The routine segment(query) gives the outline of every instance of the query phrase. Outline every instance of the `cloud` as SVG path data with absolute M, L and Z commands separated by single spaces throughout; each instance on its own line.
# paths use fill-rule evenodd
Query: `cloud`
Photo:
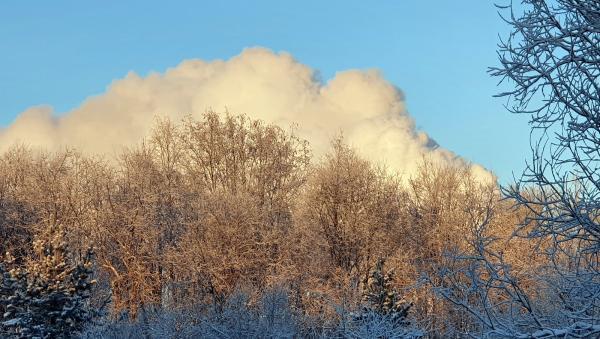
M 420 159 L 425 156 L 438 163 L 458 163 L 463 161 L 453 153 L 440 147 L 425 133 L 416 129 L 414 121 L 407 112 L 402 92 L 387 81 L 377 71 L 350 70 L 337 73 L 334 78 L 325 83 L 321 82 L 313 69 L 298 62 L 289 53 L 277 53 L 261 48 L 250 48 L 226 61 L 187 60 L 163 73 L 154 73 L 143 77 L 131 72 L 127 76 L 112 83 L 104 94 L 86 99 L 78 108 L 56 117 L 51 108 L 46 106 L 33 107 L 21 113 L 12 125 L 0 131 L 0 151 L 17 142 L 54 149 L 71 145 L 88 152 L 114 154 L 123 146 L 139 142 L 150 130 L 157 116 L 167 116 L 176 121 L 188 114 L 197 115 L 209 109 L 241 113 L 283 126 L 298 124 L 298 134 L 310 141 L 316 156 L 323 154 L 328 148 L 331 139 L 342 130 L 347 141 L 366 157 L 375 161 L 384 161 L 389 167 L 405 174 L 413 174 Z M 479 165 L 471 165 L 476 176 L 489 176 L 488 172 Z

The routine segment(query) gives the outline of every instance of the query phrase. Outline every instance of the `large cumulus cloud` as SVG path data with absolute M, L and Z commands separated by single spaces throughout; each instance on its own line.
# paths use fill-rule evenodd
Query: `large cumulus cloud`
M 313 69 L 300 63 L 287 53 L 277 53 L 261 48 L 251 48 L 226 61 L 187 60 L 163 73 L 153 73 L 145 77 L 132 73 L 112 83 L 104 94 L 86 99 L 78 108 L 58 116 L 47 106 L 32 107 L 20 114 L 13 124 L 0 131 L 0 147 L 4 149 L 17 142 L 54 149 L 71 145 L 88 152 L 115 154 L 122 146 L 139 142 L 151 128 L 156 116 L 167 116 L 176 121 L 188 114 L 197 115 L 209 109 L 241 113 L 283 126 L 298 124 L 298 134 L 310 141 L 317 157 L 328 149 L 330 139 L 342 131 L 347 141 L 369 159 L 376 161 L 384 161 L 388 166 L 405 174 L 413 173 L 419 161 L 425 156 L 435 162 L 454 163 L 463 161 L 451 152 L 440 147 L 425 133 L 416 129 L 413 119 L 407 113 L 402 93 L 375 71 L 350 70 L 337 73 L 334 78 L 325 83 L 321 82 Z M 486 176 L 487 172 L 478 165 L 472 165 L 475 175 Z

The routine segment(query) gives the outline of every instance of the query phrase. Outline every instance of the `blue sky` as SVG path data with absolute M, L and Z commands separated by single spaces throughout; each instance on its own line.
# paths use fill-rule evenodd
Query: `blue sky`
M 21 112 L 32 105 L 49 104 L 58 112 L 65 112 L 77 106 L 88 96 L 104 92 L 111 81 L 134 71 L 144 75 L 151 71 L 163 71 L 185 59 L 226 59 L 238 54 L 246 47 L 261 46 L 277 51 L 288 51 L 300 62 L 318 70 L 325 81 L 339 71 L 356 68 L 377 68 L 391 82 L 404 91 L 409 111 L 419 127 L 445 147 L 494 171 L 505 183 L 513 172 L 520 172 L 528 153 L 529 130 L 526 117 L 509 114 L 502 105 L 504 100 L 491 97 L 500 90 L 496 86 L 498 79 L 492 79 L 486 74 L 487 67 L 496 65 L 496 46 L 499 34 L 506 35 L 509 27 L 499 18 L 492 2 L 478 0 L 456 1 L 249 1 L 168 1 L 8 1 L 0 2 L 0 126 L 6 126 Z

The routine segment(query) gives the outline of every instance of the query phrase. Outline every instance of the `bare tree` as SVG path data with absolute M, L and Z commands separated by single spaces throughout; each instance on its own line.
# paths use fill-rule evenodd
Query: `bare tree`
M 471 230 L 484 220 L 486 211 L 496 211 L 500 207 L 496 202 L 499 196 L 495 185 L 481 183 L 472 176 L 467 165 L 440 165 L 424 159 L 414 177 L 410 179 L 407 189 L 408 194 L 402 219 L 404 224 L 399 241 L 399 257 L 394 265 L 401 267 L 403 284 L 410 292 L 409 297 L 415 304 L 413 308 L 414 314 L 422 323 L 422 327 L 439 336 L 450 336 L 464 321 L 462 312 L 457 312 L 437 296 L 431 288 L 442 283 L 439 275 L 440 267 L 444 268 L 449 264 L 445 255 L 448 251 L 462 251 L 469 247 Z M 506 221 L 499 212 L 492 220 L 495 227 L 502 221 Z M 422 278 L 427 276 L 430 283 L 426 280 Z M 494 231 L 499 231 L 497 226 Z
M 523 0 L 524 10 L 518 14 L 513 6 L 502 7 L 510 12 L 504 19 L 514 30 L 499 46 L 500 67 L 491 68 L 491 74 L 509 83 L 512 89 L 499 95 L 507 98 L 509 111 L 529 115 L 532 129 L 532 156 L 522 176 L 514 185 L 502 189 L 506 196 L 528 214 L 514 232 L 515 236 L 525 238 L 534 245 L 533 252 L 522 255 L 543 257 L 535 272 L 517 272 L 496 244 L 498 240 L 489 230 L 488 220 L 475 230 L 472 251 L 455 257 L 461 264 L 448 273 L 439 291 L 457 305 L 468 310 L 479 327 L 479 335 L 536 338 L 597 336 L 600 332 L 600 262 L 598 256 L 600 245 L 600 55 L 600 3 L 595 0 Z
M 354 271 L 366 273 L 372 261 L 386 245 L 393 247 L 393 242 L 382 243 L 389 239 L 380 236 L 386 231 L 393 232 L 398 221 L 399 195 L 398 182 L 381 170 L 379 170 L 367 161 L 359 157 L 355 151 L 343 143 L 343 139 L 339 138 L 333 141 L 331 153 L 327 155 L 323 163 L 316 167 L 308 186 L 305 199 L 306 209 L 306 222 L 316 228 L 314 232 L 321 234 L 326 243 L 332 265 L 348 272 Z
M 172 262 L 178 269 L 182 285 L 195 290 L 204 290 L 215 296 L 231 292 L 235 286 L 243 283 L 259 287 L 266 285 L 266 276 L 279 269 L 278 261 L 281 255 L 283 239 L 293 226 L 291 211 L 298 194 L 306 179 L 310 156 L 307 142 L 277 126 L 250 119 L 246 116 L 220 115 L 214 112 L 207 112 L 198 119 L 186 118 L 181 125 L 180 141 L 183 149 L 182 169 L 195 216 L 186 221 L 185 237 L 171 253 Z

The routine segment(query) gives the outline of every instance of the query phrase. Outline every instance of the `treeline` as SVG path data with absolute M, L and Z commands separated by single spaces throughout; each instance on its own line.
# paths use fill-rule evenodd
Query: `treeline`
M 0 253 L 4 253 L 3 297 L 0 312 L 5 315 L 2 329 L 6 335 L 23 335 L 24 322 L 17 317 L 9 296 L 14 295 L 15 269 L 40 267 L 30 263 L 51 258 L 56 250 L 35 251 L 36 242 L 56 243 L 57 233 L 63 243 L 50 248 L 69 247 L 61 262 L 66 277 L 74 271 L 63 267 L 92 267 L 90 276 L 78 277 L 86 281 L 95 280 L 88 296 L 68 305 L 89 309 L 85 323 L 66 324 L 65 337 L 98 325 L 116 337 L 116 328 L 143 331 L 152 336 L 147 323 L 153 314 L 198 314 L 189 324 L 199 324 L 231 310 L 232 300 L 238 300 L 237 312 L 266 309 L 265 300 L 285 300 L 285 312 L 294 315 L 293 332 L 276 332 L 283 336 L 333 335 L 326 326 L 339 326 L 348 319 L 364 319 L 364 309 L 393 318 L 393 312 L 402 312 L 397 326 L 412 329 L 412 336 L 446 336 L 475 331 L 481 327 L 469 313 L 439 294 L 449 287 L 447 269 L 461 270 L 467 265 L 449 253 L 476 253 L 476 243 L 482 232 L 504 240 L 493 243 L 518 276 L 528 277 L 536 268 L 531 242 L 510 238 L 513 229 L 524 217 L 525 211 L 511 208 L 513 202 L 502 200 L 497 186 L 474 179 L 467 165 L 436 165 L 424 159 L 416 175 L 402 178 L 385 168 L 362 159 L 341 137 L 333 140 L 327 156 L 313 160 L 308 142 L 279 127 L 240 116 L 207 112 L 196 119 L 188 118 L 178 123 L 159 119 L 150 135 L 137 146 L 124 150 L 116 160 L 108 160 L 69 150 L 51 153 L 16 145 L 0 157 Z M 218 331 L 204 332 L 204 336 L 227 337 Z M 381 279 L 379 290 L 373 291 L 373 278 Z M 170 337 L 186 327 L 173 325 Z M 59 293 L 76 294 L 76 290 L 66 287 Z M 467 277 L 455 275 L 453 284 Z M 249 317 L 259 323 L 264 316 Z M 177 323 L 181 317 L 168 318 Z M 87 258 L 93 248 L 93 260 Z

